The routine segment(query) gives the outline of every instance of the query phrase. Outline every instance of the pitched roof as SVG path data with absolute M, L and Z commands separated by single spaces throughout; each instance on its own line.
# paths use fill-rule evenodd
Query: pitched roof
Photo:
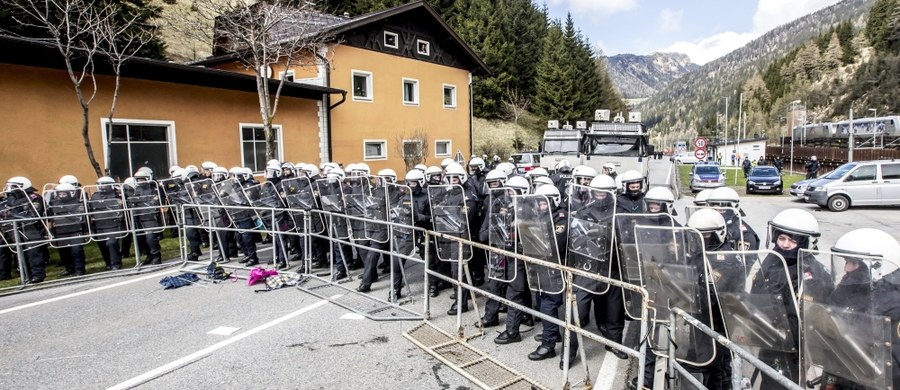
M 121 77 L 174 83 L 255 93 L 257 89 L 255 77 L 239 73 L 138 57 L 134 57 L 122 65 Z M 55 46 L 40 41 L 4 36 L 0 36 L 0 63 L 4 63 L 64 70 L 65 65 L 59 52 Z M 282 91 L 282 96 L 317 100 L 321 99 L 323 94 L 343 94 L 347 92 L 339 89 L 299 83 L 285 82 Z M 104 56 L 98 55 L 95 59 L 95 74 L 114 75 L 109 62 Z M 277 88 L 278 80 L 270 80 L 270 88 Z

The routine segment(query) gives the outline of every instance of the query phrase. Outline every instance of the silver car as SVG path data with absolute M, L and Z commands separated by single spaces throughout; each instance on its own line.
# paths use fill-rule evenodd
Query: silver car
M 890 160 L 878 160 L 847 163 L 839 167 L 831 173 L 808 185 L 806 192 L 808 202 L 815 203 L 822 207 L 826 207 L 833 211 L 843 211 L 852 206 L 891 205 L 900 205 L 900 161 Z

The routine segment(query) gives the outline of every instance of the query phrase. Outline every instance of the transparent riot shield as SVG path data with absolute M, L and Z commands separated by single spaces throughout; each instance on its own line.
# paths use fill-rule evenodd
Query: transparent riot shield
M 569 187 L 569 207 L 570 213 L 568 235 L 568 247 L 567 266 L 607 277 L 611 275 L 612 263 L 611 259 L 613 240 L 613 218 L 615 207 L 615 194 L 609 191 L 604 191 L 572 183 Z M 596 294 L 602 294 L 609 290 L 609 285 L 593 279 L 576 278 L 572 281 L 574 286 Z
M 462 186 L 456 185 L 432 185 L 427 187 L 432 216 L 433 227 L 436 232 L 455 236 L 465 240 L 470 240 L 470 234 L 465 192 Z M 457 241 L 441 237 L 435 237 L 438 258 L 443 261 L 457 261 L 461 258 L 464 262 L 470 260 L 472 256 L 471 245 L 461 245 Z M 460 252 L 460 245 L 463 251 Z
M 411 188 L 405 185 L 389 183 L 385 183 L 388 221 L 397 224 L 410 227 L 414 226 L 413 203 Z M 406 255 L 411 255 L 415 249 L 414 234 L 413 229 L 392 226 L 392 235 L 391 239 L 392 251 L 398 253 Z
M 125 201 L 121 187 L 116 183 L 96 186 L 86 186 L 82 187 L 86 200 L 88 229 L 94 241 L 102 242 L 111 239 L 120 239 L 130 234 L 130 222 L 126 215 Z
M 328 225 L 330 228 L 330 235 L 334 238 L 345 240 L 350 238 L 350 227 L 348 219 L 339 215 L 345 214 L 346 207 L 344 203 L 343 188 L 342 181 L 331 178 L 317 180 L 315 183 L 319 193 L 321 202 L 322 210 L 326 212 L 332 213 Z
M 709 279 L 706 272 L 703 236 L 695 229 L 636 225 L 634 231 L 638 258 L 643 269 L 642 280 L 649 295 L 650 306 L 655 310 L 657 323 L 669 323 L 670 308 L 679 308 L 708 325 L 713 323 Z M 678 317 L 674 333 L 671 337 L 676 346 L 676 359 L 697 366 L 703 366 L 710 363 L 715 357 L 714 340 Z
M 342 193 L 344 201 L 346 215 L 359 218 L 367 218 L 367 207 L 371 199 L 371 186 L 367 177 L 346 177 L 343 182 L 343 186 Z M 361 219 L 349 219 L 349 223 L 351 228 L 352 239 L 357 240 L 362 240 L 366 239 L 367 226 L 365 221 Z
M 638 256 L 638 251 L 635 234 L 635 226 L 651 226 L 672 228 L 676 225 L 670 214 L 617 214 L 614 221 L 615 239 L 619 256 L 619 264 L 622 280 L 633 285 L 644 286 L 642 278 L 643 267 Z M 632 291 L 623 289 L 623 296 L 627 317 L 638 321 L 641 317 L 641 311 L 642 299 L 640 295 Z
M 364 198 L 364 214 L 367 220 L 373 222 L 366 222 L 365 238 L 374 241 L 381 243 L 386 243 L 389 239 L 388 230 L 386 225 L 378 222 L 385 222 L 388 220 L 387 209 L 387 195 L 384 183 L 380 182 L 371 188 L 370 195 Z M 381 181 L 381 177 L 375 179 Z
M 718 211 L 726 221 L 727 239 L 736 250 L 755 250 L 750 246 L 751 237 L 748 237 L 743 229 L 743 221 L 741 212 L 738 208 L 713 206 L 686 206 L 685 211 L 686 215 L 684 220 L 689 220 L 693 213 L 700 209 L 706 208 Z
M 261 219 L 252 205 L 243 188 L 237 179 L 229 179 L 214 184 L 215 189 L 221 205 L 225 206 L 225 212 L 235 226 L 248 220 L 253 221 L 255 227 L 258 222 Z
M 837 382 L 847 387 L 884 389 L 892 387 L 891 346 L 892 339 L 891 318 L 879 314 L 878 291 L 872 277 L 886 269 L 890 270 L 897 269 L 897 265 L 884 266 L 882 258 L 835 252 L 807 251 L 802 259 L 812 261 L 817 257 L 824 265 L 834 284 L 834 290 L 826 300 L 817 300 L 807 294 L 806 286 L 801 286 L 804 292 L 801 306 L 802 316 L 802 336 L 805 368 L 819 368 L 825 377 L 823 383 Z M 810 278 L 804 278 L 805 284 Z
M 492 189 L 488 195 L 489 207 L 488 211 L 489 245 L 494 248 L 502 249 L 511 252 L 518 253 L 515 232 L 515 211 L 513 198 L 510 194 L 511 189 L 503 188 Z M 518 259 L 501 255 L 493 252 L 488 252 L 488 278 L 505 282 L 509 282 L 515 279 L 517 270 L 516 263 Z
M 257 185 L 245 188 L 244 193 L 250 201 L 251 205 L 256 208 L 256 211 L 267 231 L 278 231 L 281 224 L 287 222 L 284 213 L 285 204 L 276 186 L 270 182 L 264 182 Z
M 57 248 L 84 245 L 91 241 L 88 232 L 86 216 L 86 204 L 83 192 L 80 188 L 70 191 L 63 191 L 51 190 L 44 193 L 45 210 L 49 227 L 50 239 L 50 246 Z
M 125 199 L 127 208 L 131 215 L 131 219 L 135 229 L 144 232 L 154 232 L 158 233 L 163 231 L 166 225 L 165 220 L 165 216 L 161 209 L 161 196 L 158 183 L 154 181 L 137 182 L 131 189 L 125 189 Z
M 192 196 L 185 182 L 180 178 L 170 178 L 159 181 L 160 185 L 167 202 L 174 214 L 177 222 L 180 224 L 185 224 L 182 213 L 178 210 L 186 205 L 190 205 L 194 203 Z M 190 213 L 195 216 L 199 210 L 189 208 L 182 209 L 184 213 Z
M 297 177 L 283 180 L 281 182 L 282 189 L 285 201 L 289 209 L 297 209 L 306 211 L 306 214 L 290 210 L 289 214 L 294 224 L 298 229 L 304 225 L 304 218 L 309 214 L 310 222 L 309 231 L 314 234 L 323 234 L 325 227 L 321 214 L 313 211 L 320 210 L 317 198 L 317 192 L 315 187 L 308 177 Z
M 560 256 L 556 238 L 555 226 L 550 201 L 543 195 L 524 195 L 513 197 L 514 202 L 516 231 L 522 250 L 522 254 L 529 257 L 560 265 Z M 561 270 L 542 265 L 526 262 L 525 266 L 528 277 L 529 286 L 532 291 L 553 294 L 561 293 L 564 289 L 564 280 Z
M 3 208 L 0 212 L 0 230 L 7 245 L 12 246 L 18 242 L 22 249 L 27 250 L 48 244 L 49 231 L 45 221 L 41 217 L 30 196 L 24 190 L 16 189 L 6 193 L 6 200 Z
M 222 204 L 217 192 L 215 184 L 211 179 L 203 179 L 190 182 L 187 186 L 192 198 L 194 204 L 198 206 L 221 206 Z M 226 228 L 232 226 L 232 221 L 228 218 L 222 217 L 223 209 L 216 207 L 210 208 L 198 207 L 197 209 L 201 224 L 206 226 L 210 225 L 209 219 L 212 218 L 214 227 Z

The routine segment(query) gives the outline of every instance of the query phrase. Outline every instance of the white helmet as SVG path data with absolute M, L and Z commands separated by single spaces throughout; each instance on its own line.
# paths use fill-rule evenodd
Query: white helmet
M 533 180 L 538 177 L 549 177 L 549 174 L 546 169 L 539 167 L 537 167 L 527 172 L 525 176 L 530 179 Z
M 606 174 L 611 174 L 615 172 L 615 165 L 612 163 L 607 163 L 603 165 L 603 169 L 604 169 Z
M 639 172 L 635 170 L 628 170 L 622 174 L 617 176 L 617 178 L 621 183 L 623 192 L 627 195 L 634 196 L 639 194 L 644 191 L 644 179 L 643 175 Z M 627 186 L 631 183 L 641 183 L 640 189 L 636 191 L 629 191 Z
M 705 242 L 706 248 L 711 249 L 719 248 L 725 242 L 726 236 L 726 223 L 723 216 L 718 212 L 712 209 L 705 208 L 698 210 L 692 214 L 688 221 L 687 225 L 703 233 L 714 233 L 710 236 L 711 242 Z
M 815 245 L 815 239 L 820 236 L 819 225 L 817 219 L 809 212 L 805 210 L 797 208 L 789 208 L 780 212 L 768 222 L 770 241 L 774 244 L 780 234 L 786 234 L 799 243 L 800 248 L 813 248 Z
M 206 161 L 202 163 L 201 166 L 204 170 L 211 171 L 218 166 L 216 163 L 208 161 Z
M 345 173 L 349 174 L 350 176 L 354 176 L 355 172 L 358 172 L 356 163 L 351 163 L 347 165 L 346 165 L 344 169 Z
M 429 166 L 424 172 L 427 181 L 431 184 L 435 184 L 440 182 L 442 178 L 443 171 L 440 167 L 434 166 Z
M 76 186 L 70 183 L 61 183 L 55 187 L 53 191 L 56 192 L 69 192 L 77 190 Z
M 840 237 L 832 248 L 835 253 L 876 257 L 880 257 L 883 261 L 875 261 L 870 266 L 870 270 L 873 281 L 876 281 L 893 272 L 900 267 L 900 244 L 896 239 L 886 232 L 877 229 L 869 228 L 861 228 L 846 233 Z
M 729 187 L 719 187 L 712 191 L 707 199 L 707 203 L 711 206 L 732 207 L 737 207 L 740 201 L 740 196 L 735 190 Z
M 480 172 L 484 170 L 486 165 L 484 160 L 478 157 L 474 157 L 469 161 L 468 166 L 470 170 L 470 174 L 475 174 Z
M 267 166 L 271 166 L 278 165 L 280 166 L 281 162 L 279 160 L 275 159 L 271 159 L 267 161 Z
M 330 168 L 326 174 L 328 179 L 339 180 L 343 180 L 345 177 L 345 173 L 343 169 L 339 168 Z
M 529 193 L 530 187 L 528 180 L 521 176 L 513 176 L 506 181 L 504 186 L 512 189 L 516 190 L 519 195 L 526 195 Z
M 507 181 L 508 177 L 504 172 L 498 169 L 495 169 L 488 172 L 485 177 L 484 182 L 484 193 L 489 193 L 491 188 L 490 183 L 494 182 L 499 183 L 495 188 L 499 188 L 504 186 L 506 181 Z
M 98 178 L 96 182 L 98 191 L 108 191 L 113 189 L 115 184 L 115 180 L 107 175 L 102 177 Z
M 504 172 L 507 176 L 508 177 L 510 177 L 515 174 L 516 170 L 516 168 L 514 164 L 506 162 L 497 165 L 495 169 L 498 169 Z
M 707 202 L 709 197 L 713 190 L 711 189 L 705 189 L 696 194 L 693 203 L 697 206 L 707 206 Z
M 187 171 L 186 170 L 182 168 L 178 168 L 178 169 L 171 173 L 171 178 L 173 178 L 184 179 L 186 175 Z
M 171 165 L 168 171 L 170 177 L 176 177 L 174 174 L 176 170 L 181 169 L 181 167 L 177 165 Z
M 32 187 L 32 182 L 28 178 L 20 176 L 16 176 L 11 178 L 8 180 L 4 189 L 4 192 L 8 192 L 15 189 L 27 190 Z
M 282 170 L 281 163 L 276 160 L 270 160 L 267 164 L 265 171 L 265 177 L 268 181 L 268 179 L 280 178 L 282 175 Z
M 371 175 L 371 170 L 367 163 L 357 163 L 355 164 L 351 164 L 352 168 L 348 167 L 347 171 L 351 173 L 351 176 L 358 176 L 367 177 Z
M 598 175 L 592 179 L 589 185 L 593 189 L 615 192 L 617 188 L 617 185 L 615 181 L 611 176 L 607 175 Z
M 416 164 L 414 167 L 414 169 L 421 171 L 423 174 L 427 169 L 428 167 L 424 164 L 423 164 L 419 163 L 421 164 Z
M 589 166 L 583 165 L 579 165 L 574 168 L 572 172 L 573 180 L 576 184 L 583 185 L 589 185 L 590 181 L 598 175 L 597 170 Z
M 397 179 L 397 175 L 395 171 L 392 169 L 381 169 L 377 174 L 377 176 L 382 178 L 388 183 L 396 183 Z
M 444 158 L 441 162 L 440 164 L 442 169 L 446 169 L 449 165 L 455 163 L 455 162 L 453 159 L 449 158 Z
M 674 208 L 674 195 L 668 187 L 658 186 L 648 190 L 644 197 L 645 204 L 654 203 L 659 203 L 663 205 L 662 212 L 671 214 L 672 215 L 677 215 Z
M 59 179 L 58 183 L 61 184 L 70 184 L 76 187 L 81 185 L 79 181 L 75 176 L 71 175 L 64 175 Z
M 500 157 L 498 155 L 494 155 L 493 158 L 492 158 L 494 162 L 498 162 L 500 161 Z
M 149 169 L 140 168 L 137 172 L 134 173 L 133 178 L 136 182 L 148 182 L 152 180 L 152 175 L 149 171 Z
M 552 180 L 548 177 L 542 176 L 538 176 L 533 179 L 532 184 L 535 189 L 548 185 L 553 186 L 555 189 L 555 186 Z
M 300 171 L 305 173 L 308 177 L 312 177 L 316 176 L 320 174 L 320 170 L 319 169 L 316 165 L 312 164 L 303 164 L 305 165 L 301 166 Z
M 415 182 L 420 187 L 424 186 L 425 182 L 425 178 L 424 174 L 421 170 L 417 169 L 412 169 L 406 173 L 405 180 L 408 186 L 410 182 Z
M 467 175 L 465 169 L 459 164 L 454 162 L 445 167 L 444 177 L 444 181 L 450 185 L 449 177 L 459 177 L 459 184 L 465 184 L 467 180 Z
M 123 187 L 135 188 L 136 182 L 135 178 L 133 177 L 128 177 L 122 182 Z
M 814 155 L 812 155 L 810 159 L 813 161 L 817 161 L 817 157 Z
M 558 171 L 559 170 L 563 168 L 571 168 L 570 162 L 568 160 L 564 159 L 558 162 L 554 168 L 554 170 Z
M 554 208 L 559 207 L 561 200 L 561 195 L 557 187 L 553 185 L 542 185 L 544 186 L 537 187 L 535 191 L 535 195 L 543 195 L 547 197 L 553 209 Z
M 215 182 L 221 181 L 226 179 L 229 173 L 229 172 L 226 168 L 217 166 L 212 169 L 211 175 L 211 179 Z
M 144 166 L 143 166 L 138 169 L 138 172 L 143 172 L 149 175 L 149 179 L 152 180 L 153 178 L 153 172 L 151 168 Z

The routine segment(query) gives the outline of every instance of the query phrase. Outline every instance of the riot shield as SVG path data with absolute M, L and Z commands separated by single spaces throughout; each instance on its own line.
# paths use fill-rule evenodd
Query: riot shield
M 16 189 L 6 194 L 7 198 L 3 208 L 0 212 L 0 230 L 8 246 L 12 246 L 18 241 L 22 248 L 26 250 L 45 245 L 49 236 L 49 232 L 46 223 L 39 214 L 29 195 L 24 190 Z
M 653 226 L 671 228 L 675 226 L 674 219 L 668 214 L 661 213 L 659 214 L 617 214 L 614 221 L 615 239 L 619 256 L 619 264 L 622 280 L 633 285 L 644 286 L 642 278 L 643 267 L 638 256 L 635 233 L 635 226 Z M 626 314 L 630 318 L 638 321 L 641 317 L 641 309 L 642 301 L 641 296 L 633 291 L 623 289 L 623 296 Z
M 251 206 L 255 207 L 257 213 L 266 229 L 271 232 L 279 231 L 279 227 L 285 220 L 284 212 L 285 204 L 276 186 L 270 182 L 264 182 L 257 185 L 245 188 L 244 192 L 250 202 Z
M 298 177 L 282 180 L 281 183 L 284 198 L 288 208 L 293 209 L 306 210 L 306 214 L 290 210 L 289 214 L 294 224 L 298 228 L 304 226 L 304 220 L 307 214 L 310 218 L 310 232 L 314 234 L 323 234 L 325 227 L 321 214 L 313 211 L 320 209 L 316 196 L 317 196 L 316 188 L 310 181 L 308 177 Z
M 385 222 L 388 220 L 387 209 L 387 192 L 384 183 L 379 183 L 371 188 L 370 195 L 364 197 L 364 214 L 367 219 L 372 222 L 366 222 L 365 238 L 376 242 L 383 243 L 387 242 L 389 238 L 386 225 L 376 221 Z M 375 180 L 381 180 L 380 177 Z
M 342 181 L 335 179 L 326 179 L 318 179 L 315 183 L 319 193 L 321 202 L 322 210 L 328 212 L 332 213 L 328 225 L 331 229 L 330 235 L 334 238 L 345 240 L 350 238 L 350 226 L 347 218 L 341 216 L 345 211 Z
M 510 189 L 504 188 L 491 189 L 488 197 L 489 205 L 488 213 L 489 243 L 491 247 L 517 253 L 517 242 L 515 234 L 515 209 Z M 492 252 L 488 252 L 488 277 L 502 282 L 509 282 L 515 279 L 517 270 L 516 263 L 518 259 Z
M 87 244 L 90 240 L 86 220 L 86 205 L 83 192 L 80 188 L 72 191 L 60 191 L 52 190 L 44 193 L 45 209 L 48 219 L 51 246 L 57 248 L 81 245 Z
M 346 215 L 359 218 L 367 218 L 367 208 L 371 199 L 371 187 L 367 177 L 346 177 L 343 182 L 343 186 L 342 193 L 344 201 Z M 366 239 L 367 223 L 361 219 L 349 219 L 349 223 L 351 228 L 352 239 L 357 240 L 362 240 Z
M 749 243 L 749 237 L 745 237 L 744 231 L 742 227 L 743 222 L 741 213 L 739 209 L 730 207 L 708 206 L 686 206 L 685 211 L 686 215 L 684 220 L 689 220 L 693 213 L 700 209 L 706 208 L 718 211 L 726 221 L 727 239 L 736 250 L 753 250 Z
M 569 206 L 570 213 L 568 235 L 568 247 L 567 266 L 607 277 L 611 274 L 612 263 L 611 259 L 613 238 L 613 218 L 615 207 L 615 194 L 609 191 L 604 191 L 571 183 L 570 187 Z M 609 284 L 597 282 L 582 283 L 583 279 L 577 277 L 572 283 L 577 287 L 596 294 L 602 294 L 608 291 Z
M 118 184 L 106 184 L 97 186 L 86 186 L 82 188 L 86 198 L 88 228 L 93 240 L 100 242 L 110 239 L 120 239 L 130 234 L 130 222 L 126 216 L 125 202 L 121 188 Z
M 466 199 L 463 187 L 456 185 L 432 185 L 427 187 L 432 216 L 433 227 L 436 232 L 454 236 L 470 241 L 470 234 L 467 207 L 465 203 Z M 438 258 L 443 261 L 457 261 L 461 258 L 464 262 L 470 260 L 472 256 L 471 245 L 461 245 L 463 251 L 459 251 L 460 245 L 457 241 L 441 237 L 435 237 L 436 246 Z
M 523 195 L 513 197 L 515 214 L 515 223 L 518 240 L 521 246 L 523 255 L 555 264 L 561 265 L 559 250 L 556 239 L 555 227 L 550 202 L 544 195 Z M 542 265 L 526 262 L 525 266 L 528 277 L 529 286 L 532 291 L 553 294 L 561 293 L 564 289 L 564 280 L 561 270 Z
M 704 247 L 702 235 L 695 229 L 637 225 L 633 228 L 638 258 L 642 267 L 642 280 L 649 295 L 650 306 L 655 310 L 657 322 L 669 323 L 670 308 L 679 308 L 708 325 L 713 323 L 710 288 L 707 283 L 708 277 L 706 273 Z M 703 366 L 710 363 L 715 357 L 714 340 L 678 317 L 672 339 L 676 346 L 676 359 L 697 366 Z
M 196 217 L 199 211 L 195 208 L 183 207 L 195 203 L 187 185 L 182 178 L 170 178 L 159 181 L 162 189 L 170 209 L 174 215 L 178 224 L 193 224 L 197 222 Z M 181 219 L 188 219 L 186 221 Z
M 214 184 L 217 195 L 222 206 L 226 206 L 224 210 L 235 226 L 241 221 L 252 220 L 255 224 L 260 218 L 244 191 L 242 186 L 237 179 L 229 179 Z
M 835 252 L 808 251 L 802 258 L 812 261 L 815 255 L 826 265 L 826 270 L 836 286 L 827 300 L 815 300 L 808 296 L 805 289 L 801 306 L 802 314 L 802 337 L 805 368 L 818 367 L 825 375 L 841 382 L 850 382 L 860 387 L 883 389 L 892 386 L 891 347 L 892 338 L 891 318 L 878 314 L 873 279 L 872 275 L 879 273 L 885 260 L 879 257 L 871 257 Z M 896 266 L 885 268 L 894 270 Z M 810 279 L 804 278 L 804 284 Z
M 144 232 L 154 232 L 158 233 L 163 231 L 166 225 L 164 215 L 161 210 L 161 197 L 158 183 L 154 181 L 137 182 L 132 189 L 125 191 L 125 201 L 135 229 Z
M 406 185 L 387 183 L 385 185 L 387 199 L 388 215 L 388 221 L 397 224 L 411 227 L 414 226 L 413 203 L 411 188 Z M 392 251 L 406 255 L 412 254 L 415 250 L 413 229 L 393 226 L 391 239 Z
M 210 179 L 203 179 L 190 182 L 187 186 L 192 198 L 194 204 L 198 206 L 221 206 L 222 204 L 219 198 L 214 182 Z M 232 225 L 232 221 L 228 218 L 222 217 L 223 209 L 218 207 L 209 208 L 201 207 L 196 207 L 200 218 L 201 225 L 210 225 L 209 218 L 213 219 L 216 227 L 227 228 Z

